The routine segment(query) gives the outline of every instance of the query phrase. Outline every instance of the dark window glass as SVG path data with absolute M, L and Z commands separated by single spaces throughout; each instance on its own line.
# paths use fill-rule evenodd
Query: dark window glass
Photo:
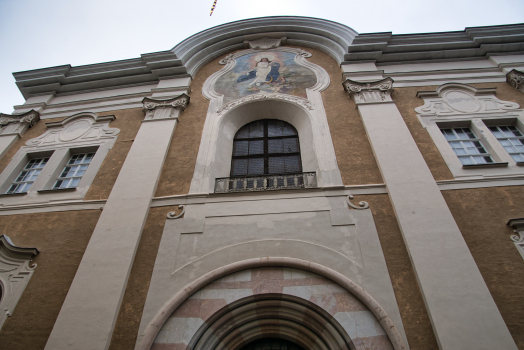
M 258 120 L 248 124 L 239 129 L 234 139 L 232 164 L 231 169 L 231 176 L 238 176 L 291 173 L 302 172 L 298 135 L 297 130 L 290 124 L 279 120 L 267 119 L 265 120 Z

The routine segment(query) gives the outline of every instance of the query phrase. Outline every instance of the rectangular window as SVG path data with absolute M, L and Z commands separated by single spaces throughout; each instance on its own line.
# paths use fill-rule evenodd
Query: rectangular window
M 81 154 L 74 154 L 70 159 L 53 187 L 55 189 L 76 188 L 94 156 L 95 153 L 85 153 Z
M 499 126 L 489 126 L 489 128 L 493 134 L 499 141 L 505 149 L 511 156 L 516 162 L 524 162 L 524 136 L 521 131 L 512 125 L 503 125 Z
M 490 155 L 486 150 L 482 144 L 476 137 L 474 133 L 468 128 L 445 128 L 447 129 L 440 129 L 453 150 L 463 165 L 482 164 L 486 164 L 494 162 Z
M 26 193 L 29 189 L 46 164 L 50 158 L 36 158 L 30 160 L 24 168 L 10 187 L 6 193 L 8 194 L 17 193 Z

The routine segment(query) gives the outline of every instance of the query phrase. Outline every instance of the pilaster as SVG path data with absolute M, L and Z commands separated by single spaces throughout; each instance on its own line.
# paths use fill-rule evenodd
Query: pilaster
M 182 94 L 176 98 L 165 100 L 155 100 L 147 98 L 143 100 L 146 117 L 136 136 L 93 233 L 45 348 L 49 350 L 77 349 L 82 350 L 103 350 L 109 347 L 112 334 L 136 251 L 149 209 L 180 112 L 184 110 L 189 102 L 189 96 Z
M 364 83 L 348 80 L 343 83 L 344 88 L 356 102 L 378 164 L 387 188 L 433 327 L 440 349 L 450 350 L 463 349 L 517 349 L 509 332 L 454 219 L 427 165 L 391 96 L 393 81 L 390 77 L 379 81 Z
M 0 159 L 4 155 L 17 140 L 24 134 L 27 129 L 36 124 L 36 123 L 40 118 L 39 113 L 33 110 L 28 111 L 28 112 L 20 114 L 12 114 L 12 115 L 0 113 Z

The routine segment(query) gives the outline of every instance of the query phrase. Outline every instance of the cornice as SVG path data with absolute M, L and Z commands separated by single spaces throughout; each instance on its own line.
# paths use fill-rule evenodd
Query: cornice
M 316 18 L 288 16 L 249 19 L 220 25 L 192 35 L 170 50 L 144 54 L 138 58 L 74 67 L 67 65 L 14 73 L 17 84 L 25 99 L 41 94 L 71 94 L 145 84 L 149 83 L 153 84 L 166 77 L 174 78 L 192 76 L 205 64 L 216 58 L 245 47 L 245 41 L 256 41 L 266 37 L 271 40 L 286 38 L 283 42 L 287 45 L 309 47 L 321 50 L 333 57 L 339 64 L 367 61 L 379 63 L 426 62 L 445 59 L 456 60 L 484 58 L 488 55 L 514 53 L 524 51 L 524 24 L 468 28 L 463 31 L 438 33 L 394 35 L 390 32 L 381 33 L 359 34 L 351 28 L 339 23 Z

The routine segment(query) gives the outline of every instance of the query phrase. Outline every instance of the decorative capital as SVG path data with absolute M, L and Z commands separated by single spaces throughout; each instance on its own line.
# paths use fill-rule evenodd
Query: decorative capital
M 179 113 L 187 108 L 188 103 L 189 105 L 190 98 L 187 94 L 183 94 L 178 97 L 166 100 L 158 100 L 147 97 L 143 99 L 143 109 L 146 115 L 145 118 L 147 120 L 158 119 L 162 119 L 177 118 Z
M 30 127 L 34 126 L 39 119 L 40 121 L 40 117 L 38 112 L 34 110 L 31 110 L 22 114 L 12 114 L 12 115 L 0 113 L 0 126 L 5 126 L 11 123 L 17 123 L 24 124 Z
M 393 83 L 393 79 L 387 78 L 374 82 L 365 83 L 353 81 L 347 78 L 343 84 L 344 88 L 348 93 L 354 99 L 357 104 L 371 103 L 384 102 L 392 102 L 391 94 Z
M 279 46 L 285 45 L 287 40 L 287 37 L 283 37 L 278 39 L 266 37 L 265 37 L 254 40 L 248 40 L 244 41 L 244 44 L 245 48 L 249 48 L 257 50 L 265 50 L 278 47 Z
M 507 77 L 507 82 L 509 83 L 515 88 L 519 90 L 524 92 L 524 72 L 519 71 L 515 69 L 514 69 L 508 73 L 506 77 Z

